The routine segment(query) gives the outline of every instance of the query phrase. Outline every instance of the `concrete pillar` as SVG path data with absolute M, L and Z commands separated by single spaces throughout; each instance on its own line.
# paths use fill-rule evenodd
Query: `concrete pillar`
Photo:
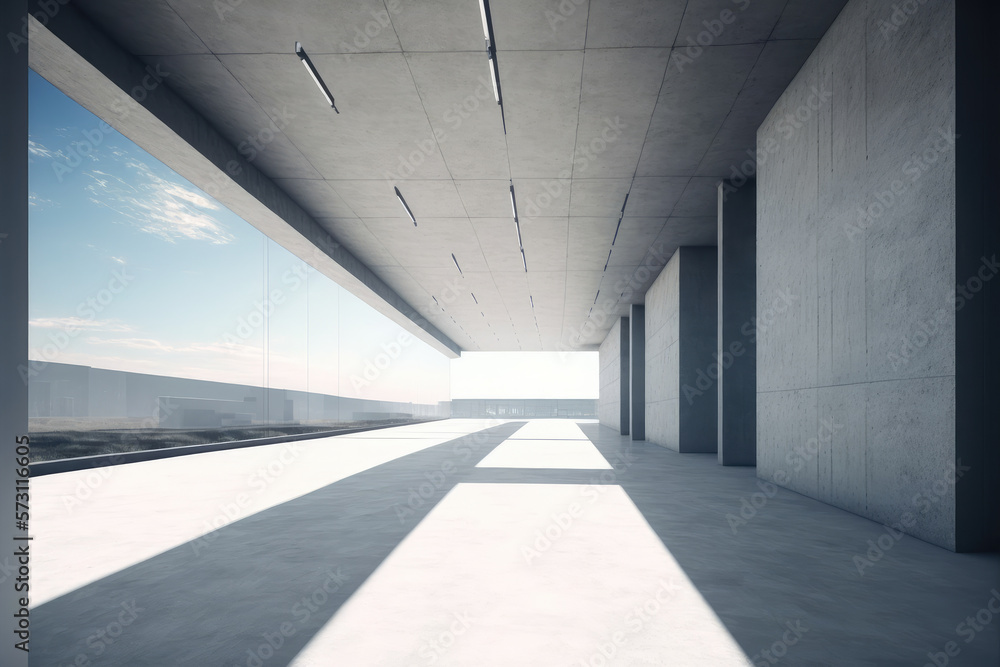
M 1000 207 L 995 189 L 995 158 L 1000 152 L 1000 136 L 995 111 L 1000 101 L 1000 94 L 995 83 L 996 70 L 991 61 L 996 23 L 1000 18 L 1000 10 L 995 3 L 981 3 L 974 0 L 955 1 L 956 38 L 955 91 L 956 131 L 955 274 L 956 278 L 955 325 L 955 468 L 964 472 L 955 487 L 955 550 L 963 552 L 1000 550 L 1000 449 L 997 445 L 995 408 L 1000 400 L 997 379 L 1000 375 L 1000 349 L 996 342 L 1000 328 L 1000 276 L 996 257 L 1000 249 Z
M 679 303 L 680 349 L 679 363 L 681 394 L 680 451 L 716 453 L 717 449 L 717 391 L 711 386 L 706 390 L 701 389 L 706 382 L 711 382 L 717 349 L 717 248 L 712 246 L 680 247 L 680 292 Z
M 631 420 L 631 432 L 632 440 L 645 440 L 645 342 L 644 305 L 633 304 L 630 308 L 630 342 L 629 353 L 631 404 L 630 416 Z
M 715 366 L 717 331 L 717 251 L 715 246 L 697 247 L 682 246 L 676 251 L 645 295 L 644 311 L 645 359 L 645 440 L 684 453 L 717 453 L 717 399 Z
M 28 395 L 27 383 L 28 281 L 28 49 L 26 41 L 20 41 L 29 6 L 25 0 L 7 0 L 0 4 L 0 33 L 6 36 L 0 52 L 0 88 L 4 99 L 0 107 L 0 172 L 0 199 L 4 208 L 0 221 L 0 357 L 0 485 L 5 508 L 10 508 L 0 521 L 0 535 L 12 554 L 17 545 L 30 543 L 13 541 L 11 537 L 23 537 L 31 533 L 16 529 L 14 524 L 15 478 L 15 462 L 17 439 L 27 435 Z M 14 615 L 19 607 L 19 594 L 15 593 L 12 577 L 3 586 L 2 612 L 4 633 L 9 639 L 0 645 L 0 664 L 20 667 L 28 665 L 28 653 L 14 647 L 16 641 Z
M 600 382 L 598 409 L 600 423 L 616 430 L 625 435 L 629 434 L 630 422 L 630 364 L 629 317 L 620 317 L 613 325 L 599 348 Z
M 754 466 L 756 461 L 756 342 L 753 326 L 756 309 L 756 181 L 750 180 L 738 187 L 730 182 L 720 183 L 718 191 L 718 343 L 717 352 L 719 367 L 717 385 L 718 407 L 718 462 L 723 465 Z
M 631 418 L 630 399 L 631 394 L 630 389 L 630 323 L 628 317 L 622 317 L 620 321 L 620 426 L 620 435 L 629 435 Z

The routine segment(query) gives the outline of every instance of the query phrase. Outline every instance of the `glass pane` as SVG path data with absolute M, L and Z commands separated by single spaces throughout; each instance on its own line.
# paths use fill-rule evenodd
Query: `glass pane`
M 448 359 L 290 253 L 32 72 L 30 76 L 30 363 L 24 374 L 29 387 L 30 425 L 35 460 L 43 460 L 342 429 L 448 416 L 450 383 Z

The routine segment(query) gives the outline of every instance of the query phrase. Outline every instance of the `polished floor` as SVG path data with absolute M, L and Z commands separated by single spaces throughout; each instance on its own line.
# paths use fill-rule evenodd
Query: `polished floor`
M 340 437 L 205 454 L 41 477 L 33 481 L 35 530 L 32 665 L 173 666 L 508 666 L 946 665 L 1000 666 L 1000 555 L 955 554 L 789 491 L 759 483 L 752 469 L 722 468 L 712 455 L 682 455 L 645 443 L 634 443 L 593 422 L 452 420 Z

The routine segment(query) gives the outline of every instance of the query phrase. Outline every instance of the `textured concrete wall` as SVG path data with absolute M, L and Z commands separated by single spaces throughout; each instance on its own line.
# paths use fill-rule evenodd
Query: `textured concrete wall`
M 646 341 L 646 440 L 682 452 L 715 452 L 717 440 L 717 399 L 714 387 L 707 376 L 715 359 L 716 335 L 716 247 L 680 247 L 645 295 Z
M 646 411 L 645 418 L 646 440 L 678 451 L 680 446 L 679 425 L 679 340 L 680 334 L 679 317 L 680 301 L 679 297 L 680 255 L 679 251 L 673 255 L 645 295 L 646 373 L 645 381 Z
M 759 129 L 757 267 L 757 463 L 759 476 L 949 548 L 955 546 L 955 314 L 952 299 L 955 283 L 955 59 L 954 3 L 944 0 L 929 0 L 896 22 L 892 0 L 851 0 Z
M 628 368 L 629 354 L 628 337 L 629 333 L 628 318 L 622 317 L 613 326 L 599 349 L 599 419 L 600 423 L 615 429 L 624 434 L 628 434 L 629 416 L 629 400 L 628 395 L 629 379 Z M 624 424 L 625 430 L 621 431 Z

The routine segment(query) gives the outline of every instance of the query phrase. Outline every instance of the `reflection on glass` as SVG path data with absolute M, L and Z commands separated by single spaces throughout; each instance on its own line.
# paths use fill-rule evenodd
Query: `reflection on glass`
M 30 140 L 29 144 L 30 238 L 29 362 L 21 373 L 29 388 L 30 427 L 36 460 L 313 432 L 448 416 L 449 360 L 264 235 L 32 72 L 30 78 Z

